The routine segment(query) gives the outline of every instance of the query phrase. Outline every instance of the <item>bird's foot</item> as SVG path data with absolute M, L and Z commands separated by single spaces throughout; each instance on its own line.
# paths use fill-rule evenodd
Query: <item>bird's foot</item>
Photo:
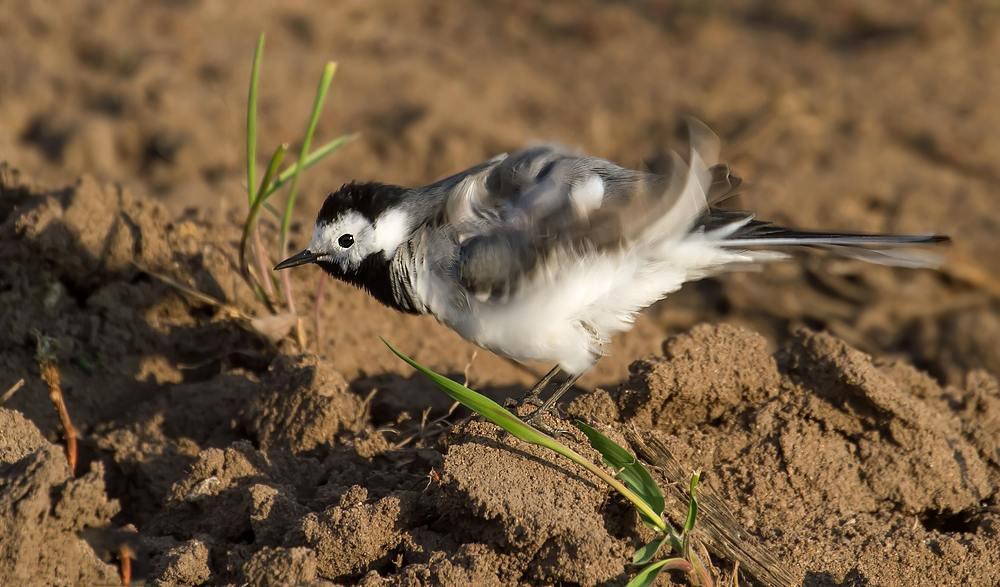
M 519 407 L 522 405 L 531 405 L 539 408 L 545 404 L 540 397 L 542 392 L 551 380 L 559 371 L 559 366 L 554 367 L 533 386 L 527 393 L 515 399 L 509 399 L 505 401 L 504 406 L 507 409 Z
M 555 428 L 546 423 L 542 418 L 547 414 L 552 414 L 558 418 L 562 418 L 553 406 L 546 408 L 540 407 L 527 416 L 523 421 L 530 426 L 552 437 L 557 438 L 567 435 L 575 438 L 571 430 L 561 429 Z
M 533 389 L 518 398 L 508 398 L 504 403 L 503 408 L 510 410 L 525 405 L 535 406 L 536 408 L 542 406 L 544 402 L 541 400 L 539 391 Z
M 540 431 L 557 438 L 568 434 L 572 436 L 571 431 L 553 428 L 541 419 L 545 415 L 550 413 L 560 418 L 556 405 L 557 400 L 578 380 L 579 375 L 570 376 L 544 403 L 540 398 L 540 393 L 557 372 L 559 367 L 554 368 L 526 394 L 516 400 L 509 400 L 505 404 L 505 408 L 527 404 L 537 406 L 535 410 L 524 419 L 526 423 Z

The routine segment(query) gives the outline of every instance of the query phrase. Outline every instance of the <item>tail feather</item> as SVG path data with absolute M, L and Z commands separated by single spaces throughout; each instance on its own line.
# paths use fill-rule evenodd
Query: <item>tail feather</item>
M 935 245 L 950 242 L 951 238 L 937 234 L 871 234 L 847 232 L 816 232 L 805 230 L 795 230 L 771 225 L 771 231 L 758 233 L 744 234 L 737 232 L 728 238 L 726 244 L 744 247 L 760 246 L 777 247 L 813 245 L 871 247 L 909 247 L 925 245 Z
M 940 235 L 904 235 L 882 234 L 834 233 L 789 230 L 769 235 L 757 235 L 748 237 L 734 236 L 720 244 L 727 246 L 850 246 L 871 247 L 884 246 L 891 247 L 933 245 L 949 242 L 951 238 Z
M 942 255 L 926 251 L 890 249 L 871 249 L 860 247 L 841 246 L 837 247 L 823 247 L 832 252 L 842 256 L 874 264 L 906 268 L 937 268 L 941 266 L 944 260 Z
M 826 250 L 846 257 L 884 265 L 904 267 L 938 267 L 942 257 L 925 251 L 897 250 L 902 247 L 917 247 L 950 242 L 950 237 L 935 234 L 915 235 L 873 234 L 798 230 L 779 226 L 755 219 L 751 212 L 721 209 L 715 206 L 735 194 L 742 182 L 725 164 L 717 164 L 719 152 L 718 138 L 704 125 L 695 121 L 688 121 L 691 153 L 686 167 L 674 153 L 674 168 L 686 170 L 683 183 L 675 176 L 670 193 L 676 196 L 667 200 L 672 205 L 669 210 L 644 226 L 643 232 L 652 243 L 673 243 L 676 236 L 686 234 L 688 238 L 709 240 L 712 245 L 735 255 L 723 265 L 736 265 L 774 260 L 787 256 L 778 250 L 787 247 L 802 247 Z M 746 249 L 746 255 L 741 256 L 731 249 Z M 760 246 L 765 250 L 752 250 Z
M 710 234 L 718 235 L 717 245 L 728 248 L 764 247 L 769 248 L 798 247 L 819 248 L 850 258 L 883 265 L 914 268 L 940 266 L 942 256 L 924 251 L 897 250 L 900 247 L 920 247 L 950 242 L 950 237 L 933 234 L 922 235 L 908 234 L 876 234 L 810 231 L 785 228 L 766 222 L 754 220 L 751 214 L 743 212 L 712 210 L 704 225 Z

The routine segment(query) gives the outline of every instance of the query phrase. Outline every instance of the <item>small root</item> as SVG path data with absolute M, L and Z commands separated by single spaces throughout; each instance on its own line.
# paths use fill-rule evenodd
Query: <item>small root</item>
M 318 280 L 315 305 L 314 313 L 316 344 L 316 355 L 322 354 L 322 345 L 324 334 L 322 315 L 322 310 L 324 291 L 328 276 L 325 272 L 321 272 Z

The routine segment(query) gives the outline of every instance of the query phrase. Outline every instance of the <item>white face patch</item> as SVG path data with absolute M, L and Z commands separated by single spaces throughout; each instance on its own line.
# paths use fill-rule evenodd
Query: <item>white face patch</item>
M 401 210 L 386 210 L 376 221 L 374 225 L 361 213 L 354 211 L 348 211 L 330 222 L 317 224 L 308 249 L 314 253 L 322 254 L 322 260 L 338 264 L 345 271 L 358 267 L 366 257 L 375 253 L 382 253 L 387 258 L 391 257 L 409 234 L 409 215 Z
M 342 269 L 347 270 L 358 267 L 366 257 L 377 250 L 375 246 L 375 231 L 370 221 L 358 212 L 350 211 L 340 216 L 331 222 L 317 224 L 308 249 L 323 256 L 320 259 L 338 264 Z M 347 247 L 342 246 L 341 241 L 344 236 L 349 234 L 353 243 Z
M 605 190 L 604 183 L 598 175 L 594 174 L 589 177 L 586 181 L 573 187 L 570 193 L 570 199 L 576 213 L 582 217 L 587 217 L 591 211 L 597 210 L 600 207 L 603 200 Z
M 409 236 L 409 215 L 404 211 L 397 209 L 389 209 L 382 213 L 376 220 L 374 229 L 375 245 L 376 249 L 384 251 L 386 258 L 391 257 L 399 246 Z

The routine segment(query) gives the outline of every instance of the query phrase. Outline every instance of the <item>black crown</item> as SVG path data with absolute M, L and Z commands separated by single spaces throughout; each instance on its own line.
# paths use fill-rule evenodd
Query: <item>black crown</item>
M 317 217 L 317 222 L 330 222 L 347 211 L 356 211 L 372 222 L 384 211 L 398 203 L 408 188 L 376 182 L 352 182 L 344 185 L 327 197 Z

